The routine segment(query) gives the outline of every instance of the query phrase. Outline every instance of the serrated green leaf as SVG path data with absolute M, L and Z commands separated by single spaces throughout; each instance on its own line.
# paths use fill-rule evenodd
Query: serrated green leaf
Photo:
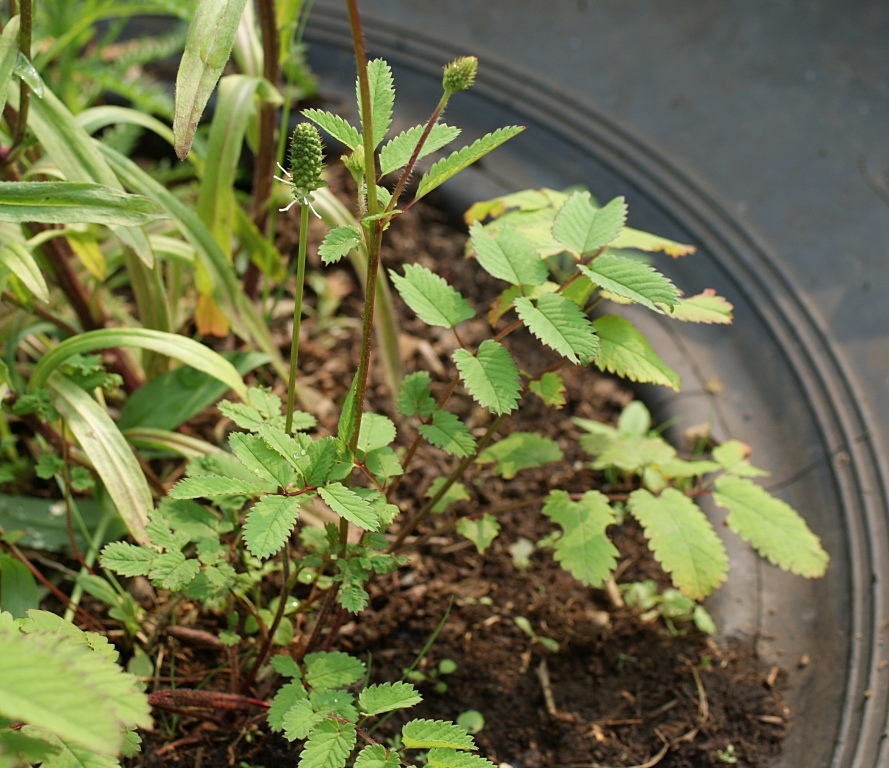
M 751 453 L 750 446 L 738 440 L 729 440 L 712 449 L 712 458 L 730 475 L 746 477 L 768 476 L 770 473 L 752 466 L 748 460 Z
M 538 467 L 548 462 L 559 461 L 563 458 L 563 453 L 557 443 L 536 433 L 522 432 L 514 432 L 502 440 L 488 447 L 479 455 L 477 462 L 481 464 L 495 462 L 494 473 L 508 480 L 513 478 L 519 470 Z
M 463 484 L 459 482 L 452 483 L 444 494 L 432 508 L 432 513 L 440 513 L 448 506 L 456 501 L 469 500 L 470 496 Z M 445 477 L 435 477 L 424 495 L 427 499 L 435 496 L 446 481 Z
M 396 428 L 394 423 L 388 418 L 380 414 L 372 413 L 366 413 L 362 418 L 357 448 L 366 453 L 390 445 L 396 437 Z
M 673 488 L 666 488 L 658 497 L 643 489 L 634 490 L 629 496 L 628 509 L 641 525 L 655 558 L 670 575 L 674 584 L 685 596 L 696 600 L 705 598 L 727 578 L 728 559 L 724 546 L 700 508 L 688 496 Z
M 284 719 L 288 712 L 301 701 L 307 701 L 308 695 L 300 681 L 294 680 L 280 687 L 276 693 L 269 707 L 267 718 L 270 728 L 277 733 L 285 729 Z M 273 658 L 280 658 L 279 655 Z
M 548 276 L 547 265 L 542 261 L 534 244 L 512 226 L 500 226 L 492 238 L 481 224 L 475 222 L 470 229 L 471 244 L 477 260 L 484 270 L 494 277 L 517 286 L 525 285 L 536 286 L 545 282 Z
M 186 559 L 181 551 L 172 551 L 158 555 L 154 560 L 148 575 L 151 581 L 162 588 L 174 591 L 181 590 L 187 586 L 199 572 L 200 566 L 197 560 L 191 559 Z
M 560 410 L 566 403 L 564 382 L 560 374 L 551 371 L 544 373 L 538 380 L 532 380 L 529 384 L 530 391 L 539 396 L 547 406 L 553 407 Z
M 358 697 L 358 704 L 363 714 L 370 716 L 394 710 L 412 707 L 422 701 L 422 697 L 411 683 L 398 681 L 372 685 L 362 690 Z
M 729 510 L 727 526 L 749 544 L 761 555 L 774 564 L 789 572 L 809 578 L 815 578 L 824 575 L 830 558 L 822 547 L 819 539 L 808 527 L 798 512 L 785 502 L 773 496 L 752 481 L 742 477 L 722 476 L 716 480 L 713 498 L 717 504 Z
M 628 320 L 612 315 L 605 315 L 594 320 L 593 325 L 599 337 L 599 349 L 595 361 L 598 368 L 635 382 L 658 384 L 679 391 L 680 383 L 678 375 L 671 369 L 656 355 L 646 339 Z
M 718 295 L 711 289 L 707 289 L 701 293 L 687 298 L 680 298 L 673 308 L 670 318 L 683 322 L 710 324 L 731 324 L 733 319 L 733 305 L 724 298 Z
M 343 768 L 351 753 L 357 739 L 355 726 L 350 723 L 343 723 L 330 719 L 326 719 L 316 724 L 308 736 L 298 763 L 299 768 Z
M 328 506 L 340 516 L 364 530 L 376 530 L 379 525 L 379 521 L 370 504 L 355 492 L 340 483 L 336 482 L 319 488 L 319 494 Z
M 462 321 L 472 318 L 475 314 L 463 296 L 449 285 L 445 279 L 435 274 L 428 269 L 419 265 L 408 264 L 404 268 L 404 276 L 399 275 L 393 271 L 389 272 L 392 281 L 401 297 L 422 321 L 429 325 L 452 328 Z
M 343 583 L 337 595 L 337 602 L 347 611 L 354 614 L 360 613 L 367 605 L 369 601 L 369 594 L 360 582 L 344 582 Z
M 365 666 L 359 659 L 341 651 L 312 652 L 305 656 L 306 676 L 306 682 L 314 690 L 327 690 L 346 687 L 360 680 L 365 672 Z
M 648 252 L 663 252 L 675 258 L 687 255 L 696 252 L 694 246 L 684 244 L 642 231 L 624 227 L 610 245 L 616 249 L 633 249 Z
M 355 768 L 400 768 L 401 763 L 397 752 L 389 751 L 380 744 L 373 744 L 365 747 L 360 751 L 355 761 Z
M 410 159 L 425 128 L 424 124 L 409 129 L 397 135 L 382 147 L 379 158 L 381 175 L 385 175 L 406 166 Z M 460 133 L 459 129 L 443 123 L 436 123 L 431 129 L 427 138 L 416 159 L 422 158 L 444 147 L 456 138 Z
M 306 118 L 311 121 L 338 141 L 353 151 L 361 145 L 361 138 L 358 130 L 341 117 L 326 111 L 317 109 L 304 109 L 301 114 Z
M 473 543 L 480 554 L 486 550 L 498 535 L 500 530 L 500 523 L 493 515 L 486 513 L 479 519 L 461 518 L 457 521 L 456 529 L 458 533 L 468 539 Z
M 371 451 L 365 455 L 365 467 L 378 482 L 382 485 L 386 485 L 390 479 L 403 474 L 404 470 L 396 452 L 392 448 L 384 447 Z
M 446 158 L 435 163 L 421 178 L 415 199 L 423 197 L 459 172 L 483 157 L 494 149 L 523 131 L 525 127 L 517 126 L 509 126 L 497 130 L 477 140 L 468 146 L 453 153 Z
M 612 253 L 605 253 L 586 265 L 579 265 L 579 270 L 594 283 L 611 292 L 640 304 L 654 311 L 660 311 L 657 305 L 663 305 L 672 309 L 679 299 L 679 294 L 672 282 L 652 267 L 638 260 Z
M 560 209 L 553 223 L 552 234 L 561 243 L 581 255 L 594 252 L 611 243 L 622 229 L 626 220 L 627 208 L 624 198 L 620 197 L 614 199 L 601 208 L 596 208 L 592 203 L 590 193 L 585 191 L 579 191 L 572 194 Z
M 487 339 L 481 343 L 475 356 L 465 349 L 457 349 L 453 354 L 453 359 L 464 385 L 474 399 L 481 405 L 497 415 L 509 413 L 516 408 L 521 390 L 517 367 L 511 355 L 500 343 Z
M 614 521 L 614 514 L 609 504 L 608 498 L 598 491 L 588 491 L 577 501 L 573 501 L 566 491 L 559 490 L 549 493 L 541 512 L 562 528 L 563 534 L 554 543 L 554 559 L 582 584 L 593 587 L 600 587 L 614 571 L 619 553 L 606 534 L 606 530 Z
M 213 498 L 221 496 L 240 495 L 247 495 L 265 492 L 273 492 L 277 487 L 270 482 L 263 482 L 257 477 L 255 482 L 237 478 L 212 475 L 202 475 L 183 479 L 170 488 L 170 496 L 175 499 Z
M 432 416 L 432 424 L 421 424 L 418 431 L 425 440 L 449 454 L 458 457 L 465 457 L 474 453 L 476 446 L 475 440 L 469 432 L 464 423 L 455 415 L 446 411 L 436 410 Z
M 229 443 L 234 454 L 241 460 L 242 464 L 263 480 L 283 488 L 291 482 L 292 472 L 292 467 L 278 452 L 274 450 L 258 435 L 238 433 L 232 433 L 229 438 Z
M 476 750 L 477 748 L 471 736 L 462 728 L 453 723 L 439 720 L 417 719 L 407 722 L 402 728 L 402 744 L 409 749 L 427 749 L 442 748 L 460 750 Z
M 294 469 L 301 475 L 305 484 L 305 476 L 310 463 L 310 456 L 309 452 L 314 442 L 308 436 L 297 433 L 293 436 L 287 434 L 282 427 L 268 424 L 263 424 L 258 427 L 259 435 L 268 446 L 280 456 Z
M 302 673 L 297 663 L 293 658 L 285 653 L 281 653 L 274 656 L 270 659 L 270 664 L 277 673 L 284 676 L 298 680 L 301 679 Z
M 404 416 L 418 416 L 425 418 L 429 416 L 434 412 L 436 405 L 431 395 L 429 373 L 425 371 L 419 371 L 405 377 L 400 388 L 397 401 L 397 409 Z
M 367 73 L 370 95 L 371 118 L 373 146 L 377 148 L 385 137 L 391 123 L 395 96 L 391 70 L 388 64 L 383 59 L 375 59 L 367 62 Z M 356 81 L 356 101 L 359 106 L 359 114 L 363 126 L 364 120 L 362 100 L 359 86 Z
M 558 294 L 543 294 L 537 300 L 536 307 L 528 298 L 520 297 L 515 300 L 514 305 L 519 316 L 534 336 L 575 364 L 585 364 L 596 354 L 599 344 L 594 327 L 580 309 L 573 302 Z
M 360 229 L 354 225 L 341 225 L 335 227 L 327 232 L 318 250 L 323 263 L 328 265 L 335 263 L 354 249 L 359 248 L 363 243 L 363 237 Z
M 243 530 L 244 540 L 249 551 L 256 557 L 263 559 L 268 558 L 279 551 L 290 535 L 298 517 L 299 509 L 306 496 L 286 496 L 270 495 L 259 500 L 248 512 Z
M 145 576 L 150 572 L 151 566 L 158 555 L 157 551 L 147 547 L 135 546 L 126 542 L 112 542 L 103 549 L 100 560 L 102 567 L 126 577 L 139 576 Z
M 430 750 L 427 756 L 427 764 L 428 768 L 494 768 L 494 764 L 489 760 L 478 755 L 447 748 L 435 748 Z
M 318 713 L 308 698 L 296 700 L 281 718 L 282 729 L 286 738 L 291 741 L 298 739 L 303 740 L 310 734 L 313 728 L 324 716 Z
M 676 455 L 675 449 L 661 438 L 657 437 L 623 438 L 612 441 L 601 449 L 593 465 L 594 469 L 604 469 L 610 467 L 615 467 L 626 472 L 640 472 L 644 467 L 653 466 L 663 467 L 672 461 Z

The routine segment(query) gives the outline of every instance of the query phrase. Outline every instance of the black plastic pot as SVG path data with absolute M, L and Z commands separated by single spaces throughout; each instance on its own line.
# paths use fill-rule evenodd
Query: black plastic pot
M 753 463 L 773 469 L 768 488 L 802 511 L 833 557 L 826 578 L 812 582 L 778 572 L 729 539 L 733 564 L 730 580 L 712 603 L 724 632 L 754 637 L 761 656 L 789 672 L 787 699 L 795 721 L 779 767 L 852 766 L 859 768 L 889 765 L 886 739 L 889 702 L 889 647 L 881 646 L 889 617 L 889 550 L 886 464 L 877 454 L 886 426 L 876 423 L 860 396 L 867 383 L 849 377 L 839 339 L 811 309 L 811 297 L 768 244 L 735 216 L 705 184 L 675 164 L 627 127 L 577 99 L 564 97 L 550 82 L 558 82 L 559 64 L 554 60 L 545 83 L 530 77 L 521 64 L 526 50 L 517 46 L 505 60 L 493 61 L 469 39 L 474 22 L 505 24 L 508 36 L 510 16 L 503 3 L 443 2 L 428 10 L 415 3 L 368 2 L 365 19 L 369 55 L 385 57 L 394 68 L 398 118 L 405 126 L 424 120 L 437 98 L 441 64 L 462 53 L 478 53 L 483 61 L 477 87 L 453 100 L 446 117 L 470 139 L 504 124 L 524 124 L 529 130 L 444 188 L 449 205 L 460 211 L 473 200 L 527 187 L 585 185 L 601 200 L 624 194 L 630 205 L 630 224 L 698 246 L 695 256 L 660 265 L 690 294 L 710 286 L 733 301 L 737 320 L 731 329 L 681 326 L 641 315 L 632 319 L 652 338 L 656 350 L 683 378 L 681 395 L 650 389 L 643 394 L 661 419 L 676 418 L 680 425 L 713 421 L 719 436 L 740 438 L 754 447 Z M 326 89 L 350 93 L 355 76 L 347 26 L 339 4 L 323 4 L 314 10 L 307 33 L 311 62 Z M 570 13 L 582 14 L 586 4 L 580 1 Z M 405 19 L 423 26 L 406 30 Z M 529 23 L 523 12 L 512 23 Z M 865 371 L 880 370 L 871 360 Z

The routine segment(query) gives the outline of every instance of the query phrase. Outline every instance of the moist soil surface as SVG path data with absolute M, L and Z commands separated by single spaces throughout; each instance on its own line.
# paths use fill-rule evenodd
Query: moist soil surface
M 374 737 L 388 739 L 409 716 L 452 720 L 471 710 L 482 714 L 485 726 L 475 735 L 480 754 L 512 768 L 587 768 L 658 765 L 667 768 L 737 765 L 765 768 L 780 751 L 790 721 L 780 696 L 781 672 L 762 666 L 750 641 L 715 641 L 687 622 L 671 625 L 623 606 L 618 589 L 596 590 L 581 585 L 553 561 L 552 550 L 538 543 L 554 531 L 539 509 L 548 489 L 628 491 L 606 486 L 577 447 L 572 415 L 612 422 L 633 396 L 623 383 L 591 369 L 563 369 L 567 385 L 567 404 L 556 412 L 532 397 L 499 434 L 515 429 L 537 430 L 560 443 L 566 461 L 523 472 L 507 481 L 475 468 L 464 481 L 470 498 L 423 522 L 405 544 L 409 565 L 372 583 L 368 609 L 342 626 L 332 646 L 366 657 L 372 681 L 396 681 L 416 662 L 414 677 L 425 700 L 402 717 L 392 717 Z M 224 714 L 215 722 L 184 716 L 144 736 L 142 755 L 131 766 L 291 766 L 297 763 L 298 746 L 266 731 L 259 716 Z M 303 381 L 323 400 L 340 401 L 357 359 L 359 290 L 347 266 L 321 270 L 318 264 L 300 350 Z M 481 309 L 499 290 L 462 256 L 465 237 L 435 208 L 416 206 L 391 227 L 383 264 L 423 263 L 442 275 Z M 223 670 L 208 688 L 228 689 L 226 654 L 193 646 L 182 632 L 165 632 L 171 608 L 160 594 L 154 604 L 160 626 L 156 634 L 180 681 L 200 680 L 211 670 Z M 402 318 L 402 354 L 405 370 L 428 369 L 440 388 L 446 385 L 454 340 L 448 333 L 432 334 L 397 302 Z M 621 554 L 616 575 L 618 584 L 653 579 L 666 588 L 670 582 L 649 553 L 639 531 L 629 520 L 609 530 Z M 406 511 L 423 498 L 433 478 L 449 471 L 451 460 L 431 451 L 415 462 L 410 481 L 402 482 L 397 502 Z M 458 517 L 477 518 L 486 512 L 497 515 L 501 535 L 483 554 L 452 530 Z M 528 370 L 540 370 L 553 362 L 530 337 L 509 337 L 515 355 Z M 179 624 L 212 631 L 192 605 L 173 608 Z M 469 346 L 488 336 L 483 320 L 461 326 L 461 339 Z M 449 403 L 472 424 L 475 417 L 471 401 Z M 384 407 L 381 384 L 368 392 L 372 407 Z M 289 338 L 286 303 L 279 322 L 284 349 Z M 257 698 L 270 698 L 275 688 L 268 681 L 253 692 Z M 342 303 L 336 318 L 325 312 L 325 303 Z M 219 436 L 218 415 L 209 421 Z M 440 674 L 441 661 L 454 671 Z

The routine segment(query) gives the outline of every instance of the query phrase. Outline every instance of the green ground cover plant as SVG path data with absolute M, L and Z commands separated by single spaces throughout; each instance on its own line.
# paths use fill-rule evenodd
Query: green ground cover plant
M 502 480 L 564 458 L 558 442 L 535 432 L 507 430 L 510 417 L 532 398 L 555 410 L 565 405 L 565 368 L 591 366 L 629 380 L 679 389 L 679 379 L 619 308 L 630 303 L 679 322 L 728 324 L 733 307 L 710 290 L 687 298 L 657 267 L 657 259 L 689 255 L 690 247 L 627 226 L 628 204 L 620 197 L 601 204 L 586 189 L 527 190 L 474 204 L 467 212 L 469 262 L 503 286 L 491 308 L 478 308 L 432 269 L 416 263 L 390 270 L 381 257 L 387 233 L 414 204 L 524 129 L 510 125 L 458 145 L 460 130 L 442 121 L 447 104 L 474 83 L 478 62 L 469 55 L 446 64 L 428 122 L 392 135 L 397 86 L 388 63 L 365 54 L 358 4 L 346 0 L 355 51 L 358 125 L 320 108 L 303 109 L 288 137 L 289 106 L 312 86 L 297 43 L 309 7 L 295 0 L 249 4 L 244 0 L 84 3 L 76 22 L 62 24 L 68 3 L 9 3 L 0 38 L 0 101 L 3 105 L 0 263 L 3 403 L 0 516 L 0 634 L 5 652 L 0 671 L 0 765 L 108 765 L 138 750 L 137 728 L 150 728 L 149 703 L 159 712 L 204 704 L 264 711 L 269 728 L 298 743 L 301 768 L 426 764 L 448 768 L 488 765 L 465 727 L 415 717 L 389 742 L 374 736 L 379 720 L 422 699 L 410 677 L 369 685 L 366 663 L 334 646 L 345 619 L 368 608 L 368 582 L 404 565 L 404 541 L 466 494 L 465 477 L 471 466 Z M 584 585 L 610 585 L 618 557 L 608 529 L 631 515 L 676 589 L 667 595 L 632 585 L 625 592 L 644 610 L 713 628 L 698 604 L 729 576 L 725 546 L 697 501 L 706 495 L 727 512 L 724 524 L 771 562 L 804 578 L 823 575 L 829 557 L 796 511 L 757 484 L 748 446 L 731 440 L 687 458 L 661 437 L 642 403 L 633 403 L 614 426 L 576 419 L 590 467 L 632 489 L 622 494 L 552 489 L 538 509 L 555 531 L 546 543 L 557 562 Z M 363 284 L 360 348 L 354 376 L 337 404 L 336 429 L 324 430 L 312 410 L 317 395 L 300 382 L 309 221 L 316 214 L 328 227 L 318 252 L 325 266 L 348 258 Z M 131 671 L 153 666 L 139 646 L 145 614 L 121 581 L 140 576 L 175 599 L 194 601 L 220 627 L 213 640 L 229 650 L 231 691 L 224 693 L 176 688 L 143 692 Z M 426 370 L 400 370 L 395 302 L 455 341 L 449 377 L 442 385 Z M 126 70 L 163 57 L 183 45 L 173 105 L 162 88 L 136 88 Z M 326 187 L 323 134 L 346 148 L 342 160 L 358 191 L 351 210 Z M 116 37 L 129 14 L 170 14 L 183 22 L 161 37 L 126 43 Z M 407 508 L 401 493 L 430 447 L 446 457 L 422 504 Z M 72 589 L 60 589 L 32 566 L 29 549 L 59 552 L 77 562 Z M 85 593 L 100 601 L 119 628 L 130 671 L 123 670 L 113 649 L 79 603 Z M 481 511 L 456 521 L 455 530 L 483 553 L 501 529 L 496 515 Z M 214 406 L 237 427 L 223 444 L 182 427 Z M 284 293 L 294 302 L 288 355 L 267 329 L 270 309 Z M 132 157 L 144 133 L 162 138 L 179 157 L 147 168 Z M 506 341 L 521 332 L 536 340 L 549 362 L 537 368 L 513 354 Z M 380 360 L 390 401 L 371 410 L 367 394 L 375 358 Z M 275 230 L 279 217 L 299 234 L 294 260 L 279 252 Z M 490 332 L 479 344 L 464 343 L 460 325 L 484 315 Z M 472 423 L 449 406 L 462 394 L 479 406 Z M 254 154 L 249 197 L 241 191 L 243 148 Z M 128 55 L 107 66 L 96 52 L 115 43 Z M 46 589 L 62 605 L 61 617 L 39 609 Z M 110 91 L 131 101 L 130 107 L 97 102 Z M 259 681 L 274 681 L 267 699 L 255 698 Z M 94 701 L 96 715 L 87 726 L 77 718 Z M 205 107 L 215 94 L 213 117 L 201 128 Z M 528 623 L 528 641 L 550 646 Z M 52 670 L 80 666 L 77 680 Z M 233 49 L 238 72 L 224 75 Z

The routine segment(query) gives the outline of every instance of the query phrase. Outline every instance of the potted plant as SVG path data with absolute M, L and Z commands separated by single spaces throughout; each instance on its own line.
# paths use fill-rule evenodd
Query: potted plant
M 92 572 L 111 516 L 90 533 L 74 595 L 58 594 L 73 619 L 84 590 L 122 623 L 130 670 L 160 671 L 144 652 L 143 609 L 112 573 L 160 591 L 172 617 L 186 604 L 214 617 L 216 632 L 186 626 L 170 633 L 186 643 L 203 644 L 227 661 L 228 690 L 158 686 L 146 699 L 160 712 L 235 712 L 241 725 L 258 715 L 300 747 L 301 765 L 415 761 L 414 749 L 447 766 L 481 761 L 466 727 L 437 718 L 411 718 L 385 740 L 374 736 L 369 725 L 422 699 L 409 674 L 370 683 L 362 660 L 335 645 L 347 621 L 370 602 L 369 584 L 406 565 L 403 543 L 423 532 L 422 523 L 468 493 L 463 477 L 478 466 L 497 479 L 562 460 L 562 447 L 536 430 L 504 431 L 504 421 L 526 399 L 557 409 L 565 400 L 565 367 L 589 362 L 633 380 L 676 387 L 675 375 L 628 320 L 616 314 L 587 315 L 605 299 L 696 322 L 724 322 L 732 307 L 709 291 L 683 298 L 670 279 L 624 250 L 683 252 L 681 243 L 626 227 L 627 204 L 620 196 L 600 207 L 587 192 L 546 189 L 490 198 L 471 208 L 470 248 L 481 270 L 500 282 L 487 338 L 464 343 L 461 327 L 478 311 L 436 271 L 417 263 L 387 274 L 402 301 L 424 323 L 453 335 L 452 368 L 439 383 L 425 370 L 401 372 L 381 252 L 387 232 L 414 203 L 522 132 L 520 127 L 495 128 L 430 166 L 406 192 L 421 157 L 450 145 L 458 132 L 439 120 L 444 107 L 474 84 L 477 62 L 469 56 L 445 66 L 441 98 L 426 121 L 390 136 L 395 102 L 390 65 L 366 55 L 358 7 L 348 2 L 349 33 L 357 66 L 358 124 L 316 107 L 302 111 L 279 182 L 293 194 L 284 212 L 299 219 L 287 364 L 259 308 L 272 312 L 271 288 L 287 274 L 269 223 L 278 103 L 275 30 L 297 24 L 297 12 L 275 19 L 270 3 L 257 6 L 265 75 L 235 74 L 222 80 L 205 145 L 191 149 L 198 122 L 241 28 L 240 53 L 248 74 L 251 24 L 241 24 L 245 3 L 201 2 L 196 8 L 180 67 L 173 131 L 134 110 L 100 107 L 75 115 L 49 90 L 19 66 L 27 85 L 8 111 L 11 145 L 3 210 L 10 227 L 11 323 L 36 316 L 53 326 L 9 366 L 9 407 L 39 442 L 39 474 L 60 484 L 66 515 L 76 522 L 82 505 L 75 494 L 96 478 L 131 539 L 107 543 L 98 559 L 104 574 Z M 707 495 L 729 510 L 728 525 L 777 564 L 808 577 L 822 574 L 828 557 L 795 511 L 754 483 L 746 445 L 725 439 L 705 456 L 683 458 L 653 430 L 645 408 L 636 404 L 612 426 L 579 420 L 580 446 L 591 469 L 605 474 L 604 488 L 548 487 L 540 509 L 555 526 L 548 544 L 563 567 L 585 586 L 611 586 L 614 602 L 624 601 L 611 578 L 618 558 L 607 531 L 626 515 L 633 517 L 679 592 L 627 590 L 646 610 L 707 625 L 707 614 L 694 604 L 725 580 L 728 562 L 724 546 L 693 499 Z M 89 760 L 131 749 L 134 727 L 147 725 L 145 701 L 129 677 L 96 664 L 85 685 L 96 702 L 110 695 L 117 703 L 93 728 L 73 716 L 76 682 L 60 676 L 69 659 L 94 659 L 102 642 L 38 612 L 28 557 L 12 538 L 3 565 L 5 631 L 16 645 L 10 664 L 47 681 L 32 692 L 10 676 L 3 744 L 12 761 L 56 760 L 69 749 Z M 311 210 L 329 225 L 317 251 L 327 265 L 349 256 L 365 278 L 356 370 L 333 399 L 299 381 Z M 163 135 L 197 168 L 195 185 L 176 194 L 92 132 L 111 124 L 133 124 Z M 116 324 L 89 297 L 81 267 L 104 248 L 106 263 L 119 267 L 133 299 L 115 306 Z M 357 189 L 355 212 L 324 191 L 322 146 L 315 124 L 345 147 L 344 163 Z M 239 398 L 217 406 L 233 426 L 226 448 L 178 428 L 219 399 L 221 383 Z M 238 160 L 255 101 L 255 164 L 249 216 L 237 197 Z M 453 524 L 482 553 L 501 525 L 494 514 L 472 512 Z M 507 338 L 524 329 L 551 357 L 531 368 L 507 346 Z M 66 305 L 60 315 L 38 308 L 50 291 L 39 266 L 45 257 Z M 19 30 L 12 19 L 4 34 L 7 77 L 15 67 Z M 241 356 L 206 342 L 231 330 L 248 345 Z M 442 469 L 422 490 L 406 479 L 419 465 Z M 547 648 L 547 636 L 526 620 L 515 625 L 531 644 Z M 374 343 L 385 365 L 384 385 L 370 389 Z M 21 181 L 15 174 L 47 174 L 49 157 L 64 181 Z M 241 376 L 266 363 L 270 372 L 248 389 Z M 49 717 L 49 695 L 66 704 L 62 718 Z M 32 223 L 67 225 L 36 235 Z M 473 409 L 462 418 L 452 407 L 458 401 Z M 96 351 L 110 349 L 109 374 Z M 233 241 L 246 263 L 227 255 Z M 121 348 L 142 350 L 137 364 Z M 39 149 L 21 143 L 31 130 Z M 395 173 L 391 187 L 378 184 L 386 173 Z

